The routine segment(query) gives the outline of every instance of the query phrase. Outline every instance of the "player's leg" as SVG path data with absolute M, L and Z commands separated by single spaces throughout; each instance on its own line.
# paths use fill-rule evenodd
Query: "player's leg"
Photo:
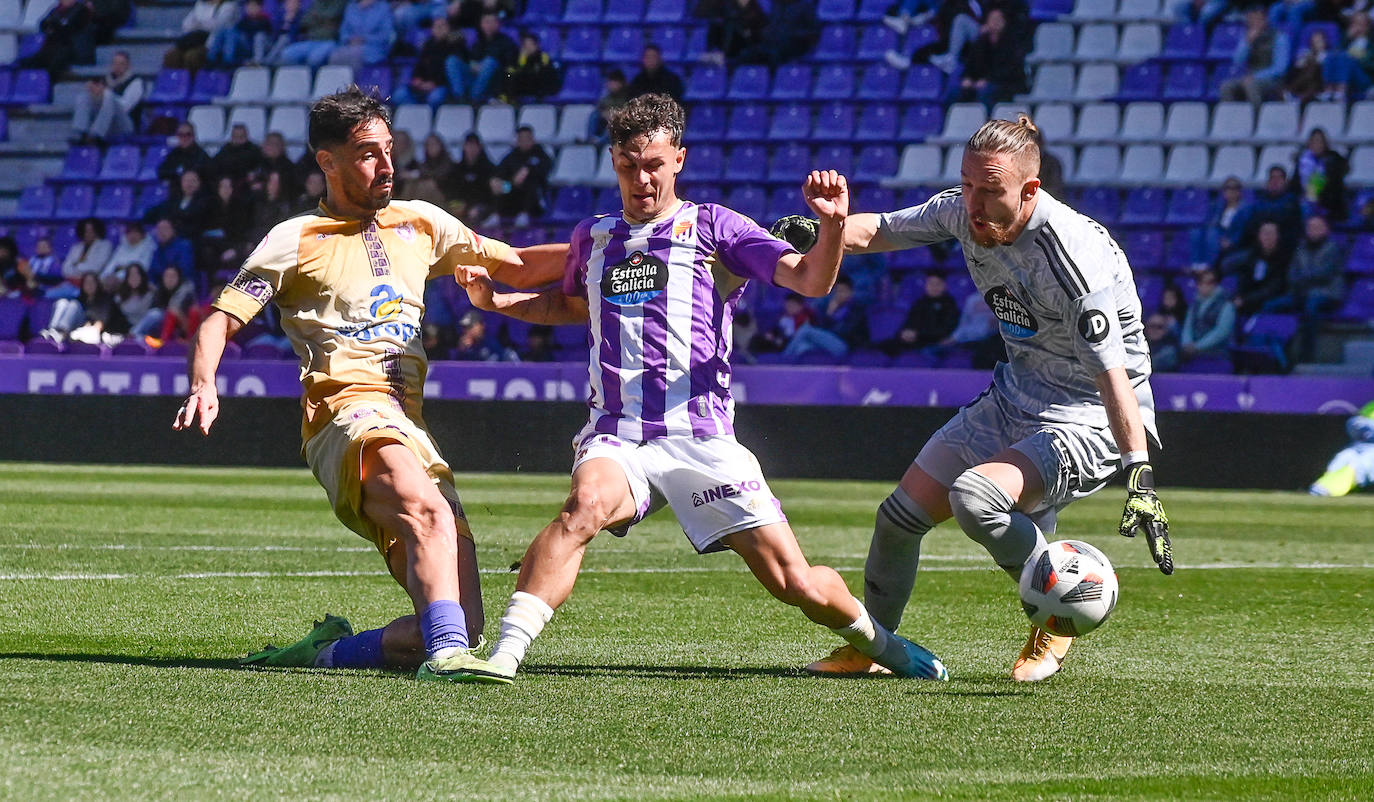
M 895 635 L 874 620 L 860 602 L 852 596 L 840 575 L 828 566 L 810 565 L 803 554 L 789 525 L 781 521 L 725 535 L 720 542 L 741 556 L 757 579 L 775 598 L 800 609 L 807 618 L 829 628 L 870 659 L 901 675 L 934 679 L 948 679 L 943 664 L 932 654 L 921 647 Z
M 949 502 L 953 516 L 967 535 L 985 548 L 1001 568 L 1016 581 L 1026 560 L 1037 546 L 1045 542 L 1043 533 L 1026 512 L 1039 505 L 1044 489 L 1044 482 L 1039 468 L 1027 454 L 1015 448 L 1008 448 L 990 460 L 964 471 L 950 487 Z
M 633 521 L 639 508 L 625 468 L 617 460 L 603 457 L 581 461 L 573 471 L 570 493 L 559 515 L 536 536 L 524 555 L 515 591 L 501 620 L 497 643 L 489 660 L 513 677 L 531 644 L 551 618 L 554 612 L 571 594 L 587 545 L 603 529 Z

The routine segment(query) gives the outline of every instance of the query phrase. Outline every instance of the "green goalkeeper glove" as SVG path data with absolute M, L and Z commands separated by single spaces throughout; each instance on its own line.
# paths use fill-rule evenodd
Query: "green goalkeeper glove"
M 781 218 L 774 223 L 769 230 L 770 235 L 787 242 L 800 252 L 805 254 L 815 243 L 818 235 L 819 221 L 799 215 L 789 215 Z
M 1152 557 L 1162 572 L 1167 575 L 1172 574 L 1174 569 L 1166 514 L 1155 490 L 1152 466 L 1147 462 L 1140 462 L 1129 466 L 1127 484 L 1128 496 L 1119 527 L 1119 534 L 1126 537 L 1134 537 L 1137 527 L 1145 532 Z

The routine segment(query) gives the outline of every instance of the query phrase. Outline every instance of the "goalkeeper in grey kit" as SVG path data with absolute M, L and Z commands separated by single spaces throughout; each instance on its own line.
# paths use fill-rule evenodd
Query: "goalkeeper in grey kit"
M 996 366 L 991 386 L 929 439 L 890 496 L 879 507 L 865 570 L 865 605 L 880 624 L 895 631 L 912 592 L 922 538 L 934 525 L 951 517 L 1016 581 L 1026 560 L 1055 528 L 1058 509 L 1099 489 L 1124 468 L 1127 476 L 1127 500 L 1118 531 L 1127 537 L 1144 530 L 1155 562 L 1166 575 L 1173 572 L 1167 518 L 1155 491 L 1148 447 L 1159 443 L 1149 382 L 1150 358 L 1143 332 L 1141 309 L 1129 265 L 1117 244 L 1101 226 L 1039 189 L 1040 154 L 1034 124 L 1023 114 L 1017 122 L 992 119 L 971 136 L 964 152 L 960 187 L 947 190 L 918 206 L 889 213 L 850 215 L 844 228 L 847 253 L 883 252 L 958 239 L 974 284 L 998 317 L 1009 360 Z M 1017 681 L 1040 681 L 1058 672 L 1072 640 L 1034 627 L 1012 667 Z M 817 675 L 859 675 L 886 671 L 848 646 L 807 667 Z M 794 217 L 779 220 L 773 234 L 806 246 L 812 221 Z

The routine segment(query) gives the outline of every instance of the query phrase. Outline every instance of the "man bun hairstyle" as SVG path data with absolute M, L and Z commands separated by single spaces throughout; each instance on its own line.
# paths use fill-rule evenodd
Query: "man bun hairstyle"
M 332 148 L 347 141 L 351 134 L 357 127 L 374 119 L 380 119 L 391 129 L 391 114 L 389 108 L 373 93 L 354 84 L 342 90 L 321 98 L 310 107 L 309 119 L 308 144 L 313 151 Z
M 989 120 L 980 127 L 968 141 L 966 151 L 986 156 L 1000 154 L 1012 156 L 1030 178 L 1038 176 L 1040 169 L 1040 132 L 1028 114 L 1020 113 L 1015 122 L 1001 119 Z
M 664 132 L 674 147 L 681 147 L 684 127 L 684 112 L 682 106 L 670 96 L 659 94 L 647 94 L 636 97 L 613 112 L 608 119 L 609 140 L 613 146 L 621 146 L 642 136 L 651 138 L 655 133 Z

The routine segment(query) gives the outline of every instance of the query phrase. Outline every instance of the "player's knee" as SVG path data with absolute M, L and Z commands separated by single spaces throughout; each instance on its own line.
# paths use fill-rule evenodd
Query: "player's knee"
M 400 531 L 419 539 L 429 541 L 456 542 L 457 533 L 451 508 L 442 498 L 432 498 L 427 495 L 413 495 L 400 498 L 396 517 L 401 521 Z
M 564 531 L 570 536 L 584 541 L 590 541 L 609 521 L 611 511 L 603 494 L 594 486 L 577 487 L 569 497 L 561 515 Z
M 1011 498 L 993 481 L 973 470 L 964 471 L 951 486 L 949 498 L 952 515 L 967 535 L 976 539 L 1006 517 L 1012 509 Z

